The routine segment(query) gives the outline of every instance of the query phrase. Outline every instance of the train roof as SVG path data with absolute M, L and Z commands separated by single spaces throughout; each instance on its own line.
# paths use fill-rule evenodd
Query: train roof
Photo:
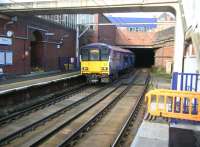
M 119 47 L 115 46 L 113 46 L 103 43 L 93 43 L 86 45 L 80 48 L 88 47 L 97 46 L 105 46 L 112 50 L 119 51 L 120 52 L 133 53 L 131 51 L 127 49 L 123 49 Z

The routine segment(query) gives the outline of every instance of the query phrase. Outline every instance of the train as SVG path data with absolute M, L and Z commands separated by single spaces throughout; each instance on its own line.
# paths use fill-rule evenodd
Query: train
M 89 83 L 94 83 L 99 82 L 104 83 L 108 83 L 114 79 L 118 78 L 119 74 L 124 71 L 131 68 L 132 67 L 134 67 L 135 60 L 135 56 L 134 53 L 129 50 L 120 48 L 121 47 L 113 46 L 103 43 L 92 43 L 81 47 L 80 52 L 80 53 L 81 75 L 85 75 Z

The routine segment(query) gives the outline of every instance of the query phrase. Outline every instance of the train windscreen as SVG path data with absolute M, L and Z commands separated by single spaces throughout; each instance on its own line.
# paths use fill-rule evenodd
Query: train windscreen
M 109 59 L 109 49 L 105 47 L 104 47 L 100 49 L 98 48 L 82 48 L 81 51 L 81 60 L 84 61 L 100 61 L 100 60 L 104 61 L 108 61 Z
M 109 49 L 107 48 L 102 48 L 101 51 L 101 60 L 105 61 L 109 60 Z
M 99 49 L 93 48 L 91 48 L 90 51 L 90 60 L 92 61 L 96 61 L 100 60 L 100 53 Z
M 84 61 L 88 61 L 89 59 L 88 49 L 83 49 L 85 48 L 81 49 L 81 60 Z

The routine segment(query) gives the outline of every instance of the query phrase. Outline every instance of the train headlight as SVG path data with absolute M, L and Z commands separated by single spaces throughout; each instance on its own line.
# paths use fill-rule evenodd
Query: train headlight
M 86 70 L 84 71 L 88 70 L 88 67 L 82 67 L 82 70 Z
M 108 70 L 108 67 L 101 67 L 101 70 L 105 71 Z

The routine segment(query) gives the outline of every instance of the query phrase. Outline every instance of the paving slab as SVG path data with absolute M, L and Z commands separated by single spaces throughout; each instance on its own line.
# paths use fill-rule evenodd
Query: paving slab
M 156 123 L 147 121 L 143 121 L 138 131 L 136 136 L 131 145 L 131 147 L 168 147 L 169 135 L 169 125 L 166 123 Z
M 74 72 L 62 74 L 55 75 L 53 76 L 49 76 L 41 78 L 37 78 L 29 80 L 19 81 L 11 83 L 1 84 L 0 85 L 0 93 L 4 93 L 2 92 L 10 90 L 15 89 L 20 89 L 20 87 L 26 87 L 37 84 L 37 85 L 41 83 L 41 84 L 43 83 L 57 80 L 62 79 L 73 76 L 80 75 L 80 74 L 79 70 L 78 72 Z

